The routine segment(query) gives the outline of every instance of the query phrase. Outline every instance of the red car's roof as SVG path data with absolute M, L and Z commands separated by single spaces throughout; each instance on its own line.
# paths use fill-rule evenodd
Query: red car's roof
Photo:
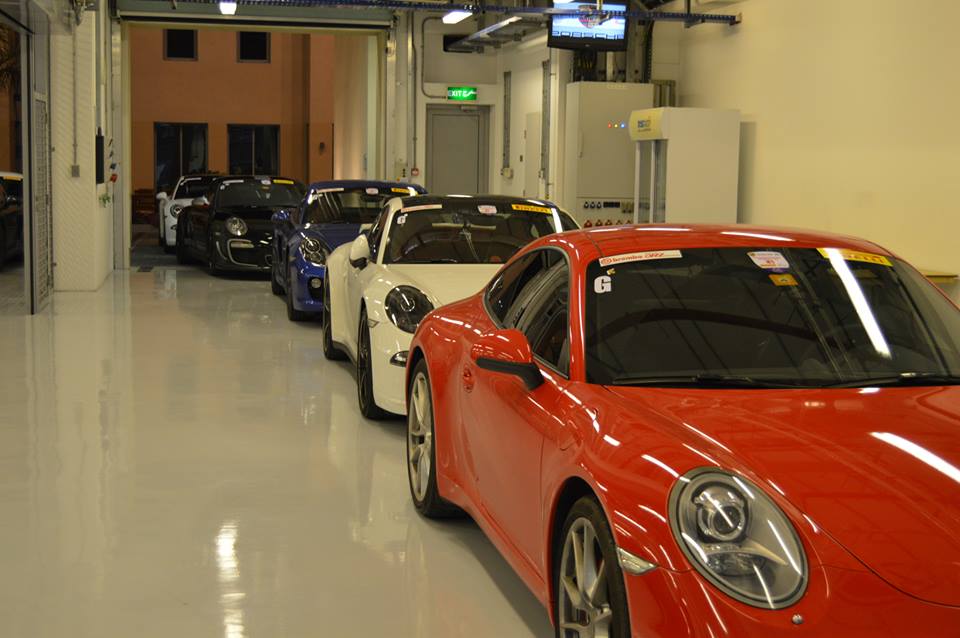
M 744 247 L 766 247 L 839 248 L 891 255 L 888 251 L 869 241 L 843 235 L 806 230 L 740 225 L 640 224 L 623 226 L 600 227 L 566 232 L 558 237 L 573 248 L 586 261 L 591 261 L 597 257 L 615 255 L 633 251 L 688 248 Z

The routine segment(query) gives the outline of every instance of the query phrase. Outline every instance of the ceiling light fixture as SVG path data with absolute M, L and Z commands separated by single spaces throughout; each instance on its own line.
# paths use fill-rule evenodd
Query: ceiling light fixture
M 231 16 L 236 14 L 238 6 L 238 4 L 236 1 L 228 0 L 218 2 L 220 14 Z
M 450 25 L 457 24 L 470 17 L 473 15 L 473 11 L 461 10 L 452 10 L 444 15 L 442 18 L 442 23 Z

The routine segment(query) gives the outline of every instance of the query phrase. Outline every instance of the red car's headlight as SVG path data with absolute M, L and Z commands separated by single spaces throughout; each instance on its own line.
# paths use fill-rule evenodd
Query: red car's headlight
M 743 478 L 715 468 L 701 468 L 681 477 L 671 493 L 670 508 L 671 524 L 678 543 L 693 565 L 702 575 L 727 594 L 744 603 L 762 608 L 777 609 L 791 605 L 803 595 L 808 580 L 807 560 L 795 529 L 777 505 L 756 486 Z

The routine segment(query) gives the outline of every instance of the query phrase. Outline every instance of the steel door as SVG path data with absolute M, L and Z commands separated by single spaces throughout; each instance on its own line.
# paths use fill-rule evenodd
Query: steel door
M 443 194 L 479 194 L 489 191 L 488 169 L 489 157 L 488 113 L 485 107 L 459 107 L 444 105 L 432 105 L 427 107 L 427 142 L 426 185 L 429 192 Z

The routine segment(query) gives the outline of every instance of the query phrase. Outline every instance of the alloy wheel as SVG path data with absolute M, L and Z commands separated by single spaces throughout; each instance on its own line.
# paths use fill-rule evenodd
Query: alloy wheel
M 559 607 L 559 635 L 564 638 L 610 638 L 614 619 L 610 601 L 610 593 L 607 579 L 610 568 L 602 553 L 596 530 L 590 520 L 581 516 L 572 523 L 564 541 L 560 568 Z
M 420 372 L 414 381 L 411 396 L 411 408 L 408 415 L 408 458 L 411 487 L 418 502 L 423 502 L 426 497 L 429 485 L 432 457 L 432 446 L 433 424 L 432 405 L 429 392 L 429 385 L 425 375 Z

